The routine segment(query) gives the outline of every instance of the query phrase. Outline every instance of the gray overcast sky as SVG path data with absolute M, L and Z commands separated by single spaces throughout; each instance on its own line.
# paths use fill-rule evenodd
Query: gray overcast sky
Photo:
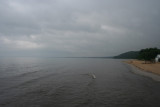
M 156 47 L 160 48 L 160 0 L 0 0 L 0 56 L 7 55 L 12 56 L 111 56 L 119 54 L 127 51 L 134 50 L 138 50 L 143 48 L 152 47 Z

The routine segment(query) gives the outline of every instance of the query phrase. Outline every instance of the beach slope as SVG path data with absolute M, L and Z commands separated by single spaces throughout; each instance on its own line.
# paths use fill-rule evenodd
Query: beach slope
M 146 63 L 146 65 L 144 61 L 136 60 L 129 60 L 124 62 L 126 62 L 126 63 L 136 66 L 136 67 L 145 71 L 150 72 L 155 74 L 160 75 L 160 63 Z

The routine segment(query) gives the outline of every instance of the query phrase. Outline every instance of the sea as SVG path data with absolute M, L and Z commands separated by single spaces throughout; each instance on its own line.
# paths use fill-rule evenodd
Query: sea
M 0 60 L 0 107 L 160 107 L 160 82 L 154 80 L 145 76 L 134 73 L 132 68 L 129 64 L 124 63 L 122 59 L 95 58 L 55 58 L 49 57 L 45 58 L 29 57 L 1 57 Z

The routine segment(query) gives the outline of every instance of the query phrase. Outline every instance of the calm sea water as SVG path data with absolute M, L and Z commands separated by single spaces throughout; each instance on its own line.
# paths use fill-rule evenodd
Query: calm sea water
M 0 58 L 0 107 L 160 107 L 160 82 L 153 81 L 152 79 L 132 73 L 131 68 L 120 60 L 110 59 L 86 58 Z M 91 78 L 93 73 L 96 77 L 96 79 Z

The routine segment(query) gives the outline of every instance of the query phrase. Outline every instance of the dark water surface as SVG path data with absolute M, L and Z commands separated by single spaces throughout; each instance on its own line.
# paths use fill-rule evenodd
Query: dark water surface
M 109 59 L 87 58 L 0 58 L 0 107 L 160 107 L 160 82 L 153 81 L 152 79 L 132 73 L 130 66 L 124 64 L 121 60 Z M 91 74 L 95 74 L 96 79 L 92 78 Z

